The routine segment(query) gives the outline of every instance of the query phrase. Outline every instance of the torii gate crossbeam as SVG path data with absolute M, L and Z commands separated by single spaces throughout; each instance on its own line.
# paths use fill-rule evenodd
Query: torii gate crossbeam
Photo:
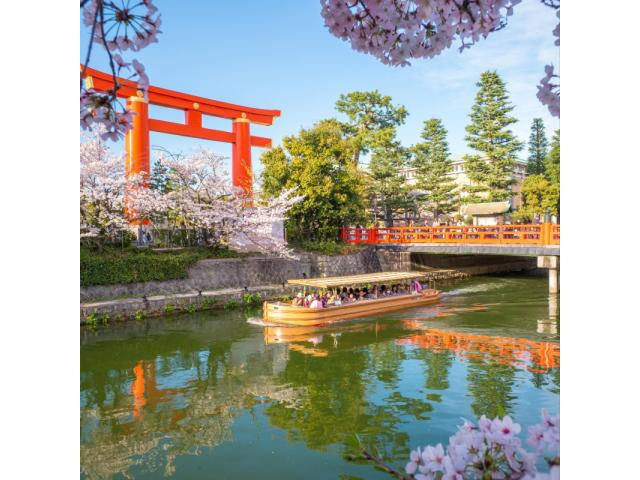
M 120 86 L 116 96 L 126 99 L 126 109 L 136 114 L 133 118 L 132 127 L 127 134 L 125 140 L 126 157 L 125 162 L 125 172 L 127 176 L 142 173 L 150 174 L 150 151 L 149 132 L 153 131 L 224 142 L 232 144 L 232 184 L 243 189 L 246 195 L 251 196 L 253 181 L 251 159 L 251 146 L 271 147 L 272 139 L 250 135 L 250 124 L 272 125 L 274 118 L 280 116 L 280 110 L 268 110 L 232 104 L 153 86 L 148 87 L 146 100 L 135 82 L 117 77 L 117 81 Z M 86 67 L 84 80 L 87 87 L 100 91 L 110 91 L 113 87 L 113 75 Z M 185 124 L 149 118 L 148 104 L 183 110 L 185 114 Z M 204 128 L 201 123 L 203 114 L 228 119 L 233 121 L 232 132 Z

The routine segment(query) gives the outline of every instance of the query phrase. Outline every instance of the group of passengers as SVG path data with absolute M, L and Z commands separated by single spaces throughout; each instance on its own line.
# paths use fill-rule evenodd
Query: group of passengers
M 391 296 L 412 294 L 420 292 L 423 288 L 417 280 L 413 280 L 410 284 L 395 284 L 390 287 L 374 285 L 370 292 L 367 287 L 361 288 L 363 289 L 342 287 L 344 288 L 331 289 L 323 293 L 319 292 L 311 293 L 305 296 L 301 291 L 292 301 L 293 306 L 312 308 L 323 308 L 347 304 L 360 301 L 383 298 Z

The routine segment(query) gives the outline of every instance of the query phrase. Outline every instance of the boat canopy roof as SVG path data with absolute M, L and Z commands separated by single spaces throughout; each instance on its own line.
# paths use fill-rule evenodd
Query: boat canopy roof
M 287 281 L 290 284 L 302 285 L 317 288 L 328 288 L 332 287 L 365 284 L 387 283 L 402 280 L 407 280 L 426 276 L 424 272 L 414 271 L 405 272 L 393 271 L 383 272 L 346 276 L 309 279 L 291 279 Z

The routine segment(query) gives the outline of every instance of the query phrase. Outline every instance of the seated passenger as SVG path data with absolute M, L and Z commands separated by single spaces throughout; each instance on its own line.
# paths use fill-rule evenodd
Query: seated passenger
M 323 308 L 322 302 L 319 296 L 320 295 L 316 295 L 314 299 L 312 300 L 310 304 L 310 308 Z
M 337 306 L 342 305 L 342 303 L 341 296 L 336 292 L 332 298 L 333 300 L 333 304 Z
M 304 296 L 302 292 L 299 292 L 293 300 L 292 303 L 293 306 L 297 306 L 299 307 L 303 306 L 304 300 Z

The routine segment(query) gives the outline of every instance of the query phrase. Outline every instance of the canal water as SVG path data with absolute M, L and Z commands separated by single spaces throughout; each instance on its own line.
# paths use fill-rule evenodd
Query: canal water
M 492 417 L 508 414 L 523 426 L 523 441 L 527 426 L 537 423 L 541 407 L 555 413 L 559 411 L 560 360 L 558 298 L 549 298 L 545 279 L 533 277 L 480 277 L 439 286 L 445 293 L 440 304 L 350 322 L 324 330 L 266 327 L 250 323 L 261 315 L 261 310 L 193 313 L 81 330 L 80 414 L 81 418 L 81 479 L 117 478 L 228 479 L 253 478 L 360 479 L 391 478 L 357 456 L 361 446 L 379 454 L 393 466 L 403 468 L 411 448 L 448 441 L 463 417 L 474 420 L 482 414 Z

